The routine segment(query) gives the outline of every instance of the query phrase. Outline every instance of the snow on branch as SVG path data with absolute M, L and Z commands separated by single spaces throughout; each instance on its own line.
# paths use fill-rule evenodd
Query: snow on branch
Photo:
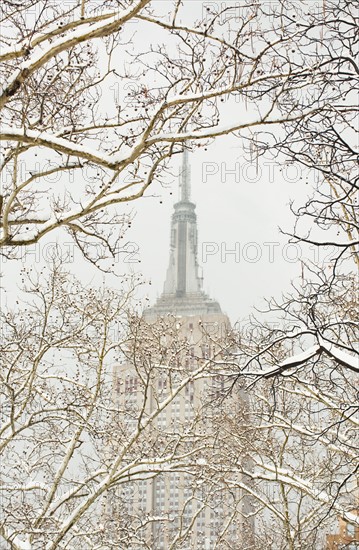
M 321 349 L 327 353 L 331 357 L 341 365 L 357 373 L 359 372 L 359 355 L 356 351 L 356 356 L 350 354 L 344 351 L 337 346 L 332 343 L 325 340 L 321 337 L 319 337 L 320 345 Z
M 19 68 L 4 87 L 4 90 L 0 97 L 0 110 L 4 106 L 9 99 L 14 95 L 22 84 L 37 70 L 48 62 L 52 58 L 64 51 L 69 49 L 74 46 L 90 39 L 101 37 L 105 37 L 117 31 L 125 22 L 133 17 L 145 6 L 149 3 L 149 0 L 139 0 L 139 2 L 133 6 L 118 12 L 108 18 L 105 17 L 94 23 L 85 22 L 82 26 L 65 33 L 57 39 L 52 42 L 48 41 L 47 48 L 38 46 L 33 53 L 29 55 L 28 59 L 21 64 Z

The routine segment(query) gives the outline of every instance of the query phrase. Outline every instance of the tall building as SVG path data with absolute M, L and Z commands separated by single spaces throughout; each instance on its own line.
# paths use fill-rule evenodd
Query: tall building
M 126 429 L 135 430 L 140 418 L 148 418 L 155 413 L 145 447 L 141 447 L 140 453 L 159 452 L 161 446 L 168 448 L 178 462 L 178 456 L 193 457 L 193 472 L 186 466 L 150 473 L 124 487 L 116 502 L 121 504 L 121 510 L 115 510 L 116 504 L 112 504 L 112 515 L 127 513 L 129 518 L 144 517 L 143 523 L 139 522 L 137 540 L 125 547 L 135 550 L 142 548 L 157 550 L 175 548 L 205 550 L 215 548 L 249 549 L 253 530 L 251 520 L 245 525 L 244 517 L 250 515 L 250 508 L 233 478 L 229 485 L 226 480 L 226 464 L 217 461 L 216 446 L 225 432 L 225 420 L 239 414 L 242 397 L 238 392 L 225 401 L 214 399 L 222 394 L 225 382 L 223 375 L 216 375 L 216 364 L 223 360 L 219 339 L 231 328 L 228 318 L 222 311 L 220 305 L 203 291 L 198 260 L 198 239 L 195 206 L 190 197 L 190 168 L 185 150 L 180 180 L 180 200 L 175 204 L 171 224 L 170 257 L 163 291 L 154 305 L 146 310 L 143 315 L 148 327 L 153 327 L 152 339 L 159 338 L 164 355 L 155 358 L 156 363 L 164 365 L 156 370 L 151 359 L 151 339 L 146 330 L 134 339 L 139 340 L 142 356 L 138 358 L 131 347 L 124 363 L 115 367 L 115 399 L 126 420 Z M 169 395 L 179 376 L 189 376 L 209 360 L 213 361 L 213 376 L 191 380 L 165 408 L 157 411 L 160 402 Z M 141 368 L 146 374 L 148 382 L 144 383 Z M 224 480 L 220 481 L 219 469 Z
M 175 204 L 171 224 L 170 257 L 163 292 L 154 306 L 144 312 L 145 317 L 152 320 L 169 313 L 179 316 L 209 318 L 225 325 L 229 323 L 228 319 L 222 312 L 219 304 L 204 293 L 202 288 L 203 278 L 199 275 L 198 254 L 198 243 L 197 220 L 195 210 L 195 205 L 190 199 L 190 170 L 187 150 L 183 154 L 183 163 L 180 178 L 180 200 Z

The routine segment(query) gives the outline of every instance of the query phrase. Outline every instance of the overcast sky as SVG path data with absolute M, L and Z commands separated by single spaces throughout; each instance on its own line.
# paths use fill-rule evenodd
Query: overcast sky
M 242 140 L 232 135 L 219 138 L 206 148 L 197 149 L 189 155 L 191 170 L 192 199 L 197 205 L 199 240 L 199 264 L 203 267 L 204 289 L 213 298 L 217 300 L 233 322 L 250 314 L 255 306 L 262 306 L 264 297 L 275 296 L 279 298 L 282 292 L 288 290 L 292 279 L 301 276 L 300 257 L 314 259 L 314 251 L 305 251 L 298 245 L 287 246 L 287 237 L 280 234 L 278 225 L 289 232 L 293 227 L 294 218 L 289 209 L 289 199 L 294 199 L 298 205 L 303 203 L 311 188 L 311 182 L 307 183 L 306 174 L 301 174 L 296 166 L 281 166 L 268 160 L 261 160 L 258 165 L 245 159 Z M 118 206 L 119 211 L 134 213 L 134 221 L 127 233 L 127 254 L 121 254 L 115 266 L 117 273 L 139 271 L 153 284 L 142 288 L 142 292 L 149 296 L 151 304 L 162 291 L 169 257 L 170 221 L 174 203 L 178 197 L 178 179 L 174 176 L 172 182 L 165 188 L 155 181 L 143 198 L 131 204 Z M 21 267 L 32 264 L 39 268 L 47 254 L 49 239 L 45 240 L 24 252 L 22 260 L 18 262 L 3 262 L 2 271 L 7 280 L 5 284 L 9 298 L 16 296 Z M 80 276 L 84 285 L 103 282 L 103 275 L 85 261 L 77 250 L 70 269 Z M 224 105 L 223 125 L 234 117 L 240 119 L 257 117 L 256 106 L 248 107 L 242 102 Z M 71 241 L 68 235 L 53 233 L 50 238 L 66 244 Z M 107 89 L 103 97 L 105 105 L 113 103 L 113 89 Z M 179 172 L 180 157 L 176 156 L 172 162 L 174 174 Z M 115 286 L 119 284 L 115 277 L 106 276 L 106 283 Z M 154 37 L 146 35 L 149 45 Z M 143 34 L 137 33 L 137 38 L 143 41 Z M 137 24 L 130 31 L 140 30 Z
M 198 256 L 199 264 L 203 267 L 204 289 L 213 298 L 219 301 L 224 312 L 228 314 L 232 322 L 249 315 L 255 306 L 261 306 L 264 297 L 279 296 L 290 287 L 291 280 L 301 275 L 300 257 L 312 259 L 310 250 L 305 251 L 300 245 L 287 245 L 287 237 L 280 233 L 278 226 L 289 231 L 293 228 L 294 217 L 289 210 L 290 199 L 294 199 L 298 205 L 303 203 L 311 188 L 304 174 L 300 174 L 294 166 L 280 166 L 267 160 L 260 159 L 257 170 L 255 161 L 251 162 L 245 159 L 241 140 L 233 136 L 224 136 L 207 147 L 188 154 L 191 170 L 191 198 L 196 204 L 199 237 Z M 141 292 L 147 295 L 152 303 L 162 291 L 169 257 L 170 222 L 174 204 L 178 198 L 178 176 L 181 160 L 178 155 L 173 161 L 174 180 L 164 188 L 156 181 L 142 198 L 132 204 L 118 206 L 125 212 L 134 212 L 132 227 L 127 232 L 126 253 L 120 255 L 115 267 L 117 273 L 132 272 L 141 272 L 146 280 L 152 282 L 151 286 L 142 287 Z M 52 251 L 47 239 L 25 251 L 21 262 L 3 262 L 2 271 L 7 279 L 6 285 L 8 294 L 16 295 L 16 285 L 20 283 L 20 268 L 32 263 L 39 268 Z M 73 272 L 80 276 L 83 284 L 102 283 L 104 276 L 82 259 L 81 254 L 75 250 L 73 261 L 69 266 Z M 116 277 L 106 276 L 106 283 L 112 286 L 119 285 Z M 70 240 L 69 236 L 58 234 L 58 241 L 67 244 Z
M 240 141 L 232 135 L 219 139 L 206 149 L 200 149 L 190 155 L 192 199 L 196 204 L 199 238 L 199 263 L 203 267 L 204 281 L 204 290 L 217 300 L 233 322 L 251 313 L 254 306 L 261 306 L 263 296 L 280 296 L 281 292 L 289 289 L 291 280 L 301 275 L 301 260 L 308 252 L 295 245 L 286 246 L 287 237 L 280 234 L 278 227 L 291 231 L 294 219 L 289 208 L 290 199 L 296 199 L 298 204 L 304 200 L 310 189 L 295 167 L 282 167 L 264 160 L 260 161 L 256 171 L 256 163 L 245 160 Z M 127 265 L 129 269 L 140 268 L 146 279 L 153 280 L 147 294 L 152 302 L 162 290 L 169 258 L 170 220 L 174 203 L 178 198 L 178 181 L 175 177 L 171 187 L 166 188 L 156 187 L 135 205 L 136 214 L 132 226 L 127 235 L 130 242 L 127 249 L 138 253 L 123 256 L 124 261 L 141 260 Z M 177 158 L 174 163 L 179 171 Z

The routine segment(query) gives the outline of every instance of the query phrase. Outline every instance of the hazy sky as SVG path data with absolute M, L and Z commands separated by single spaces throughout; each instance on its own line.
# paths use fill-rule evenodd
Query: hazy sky
M 199 238 L 199 262 L 204 272 L 204 290 L 220 302 L 223 309 L 233 321 L 250 313 L 254 305 L 261 305 L 263 296 L 277 295 L 289 288 L 291 279 L 301 275 L 300 259 L 307 253 L 298 245 L 286 245 L 287 237 L 280 234 L 278 227 L 291 231 L 294 218 L 289 209 L 290 198 L 298 199 L 298 204 L 305 198 L 309 188 L 294 167 L 281 167 L 268 161 L 261 161 L 256 172 L 256 163 L 245 161 L 240 141 L 232 135 L 219 139 L 205 150 L 200 149 L 189 155 L 191 169 L 192 199 L 196 204 Z M 138 250 L 137 254 L 127 255 L 125 259 L 129 261 L 139 259 L 141 263 L 131 263 L 128 268 L 139 266 L 145 277 L 153 282 L 148 294 L 152 301 L 162 290 L 169 257 L 170 220 L 174 203 L 178 197 L 178 182 L 175 178 L 170 188 L 155 187 L 158 196 L 145 198 L 136 203 L 136 216 L 127 237 L 134 245 L 129 245 L 128 250 Z
M 281 292 L 289 289 L 291 280 L 301 275 L 300 258 L 306 256 L 314 260 L 314 251 L 305 251 L 298 245 L 286 246 L 287 237 L 280 234 L 278 226 L 289 231 L 293 228 L 294 217 L 289 210 L 289 199 L 295 199 L 298 205 L 303 203 L 311 187 L 296 166 L 280 166 L 267 160 L 249 162 L 244 157 L 241 139 L 230 135 L 218 139 L 206 148 L 197 149 L 189 157 L 191 167 L 192 199 L 197 205 L 199 240 L 199 264 L 203 267 L 204 281 L 204 290 L 217 300 L 233 322 L 250 314 L 255 306 L 261 306 L 263 296 L 280 296 Z M 152 280 L 152 285 L 142 288 L 152 303 L 162 291 L 169 255 L 170 220 L 174 203 L 178 197 L 178 178 L 174 177 L 170 186 L 164 188 L 156 181 L 142 198 L 134 203 L 118 206 L 119 211 L 129 212 L 133 210 L 135 215 L 133 224 L 127 233 L 127 254 L 120 255 L 116 267 L 116 272 L 141 271 L 146 280 Z M 64 244 L 70 243 L 70 237 L 63 234 L 52 234 L 50 238 L 25 251 L 21 262 L 3 262 L 2 271 L 6 278 L 5 286 L 9 296 L 16 296 L 16 285 L 21 282 L 20 271 L 23 266 L 32 265 L 39 267 L 48 254 L 47 244 L 57 239 Z M 84 285 L 94 282 L 102 283 L 103 275 L 85 261 L 77 250 L 70 268 L 80 276 Z M 223 125 L 236 116 L 239 120 L 258 116 L 254 106 L 246 108 L 244 102 L 233 103 L 223 106 L 224 112 Z M 106 89 L 103 98 L 105 103 L 113 102 L 113 90 Z M 178 155 L 172 162 L 174 173 L 179 172 L 180 159 Z M 105 276 L 108 285 L 116 286 L 119 282 L 115 277 Z M 145 35 L 149 45 L 155 37 Z M 143 42 L 143 34 L 137 33 L 138 38 Z M 137 24 L 130 31 L 140 30 Z
M 198 259 L 204 275 L 204 290 L 217 300 L 233 322 L 250 314 L 255 306 L 261 306 L 263 296 L 280 296 L 281 292 L 289 289 L 291 280 L 301 275 L 300 257 L 310 257 L 311 250 L 305 251 L 301 245 L 286 245 L 287 237 L 279 233 L 278 225 L 288 231 L 292 230 L 294 218 L 289 209 L 289 199 L 295 199 L 298 205 L 303 203 L 311 187 L 294 166 L 280 166 L 265 160 L 260 160 L 257 171 L 255 162 L 245 161 L 241 140 L 233 136 L 226 136 L 218 139 L 206 148 L 198 149 L 189 155 L 191 170 L 191 196 L 196 205 L 199 236 Z M 117 273 L 140 271 L 152 284 L 141 289 L 153 302 L 162 291 L 169 257 L 170 222 L 174 204 L 178 198 L 178 177 L 174 176 L 172 183 L 164 188 L 156 181 L 142 198 L 131 204 L 118 206 L 125 212 L 133 211 L 134 215 L 132 226 L 127 232 L 127 253 L 121 254 L 116 264 Z M 16 294 L 16 284 L 20 283 L 20 268 L 32 264 L 38 268 L 51 253 L 49 242 L 55 241 L 53 233 L 50 238 L 25 250 L 21 261 L 3 263 L 2 270 L 5 276 L 8 293 Z M 75 251 L 73 262 L 69 266 L 81 279 L 85 285 L 92 282 L 102 283 L 104 276 L 82 259 L 80 252 Z M 177 156 L 173 161 L 173 173 L 179 174 L 181 158 Z M 57 240 L 69 247 L 70 236 L 58 234 Z M 112 286 L 119 285 L 116 277 L 106 276 L 105 281 Z

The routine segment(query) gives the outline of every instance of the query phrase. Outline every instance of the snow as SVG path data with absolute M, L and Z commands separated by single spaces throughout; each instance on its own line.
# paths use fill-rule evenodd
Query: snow
M 320 351 L 320 347 L 317 343 L 301 353 L 295 355 L 288 358 L 279 364 L 279 367 L 292 367 L 303 363 L 308 360 L 315 355 Z
M 37 49 L 25 62 L 21 63 L 17 70 L 20 72 L 29 69 L 39 62 L 43 56 L 47 57 L 54 49 L 56 54 L 61 46 L 67 46 L 69 42 L 77 41 L 85 37 L 90 38 L 98 32 L 105 29 L 108 25 L 110 27 L 117 21 L 120 25 L 123 19 L 138 11 L 136 8 L 129 8 L 122 11 L 118 11 L 111 16 L 109 14 L 105 14 L 96 23 L 84 21 L 82 25 L 70 31 L 65 33 L 57 39 L 47 44 L 48 49 L 44 51 L 40 46 Z M 18 51 L 19 47 L 15 47 L 13 51 Z M 51 35 L 51 27 L 47 34 Z M 5 51 L 5 55 L 10 53 Z M 49 36 L 49 40 L 53 37 Z
M 261 466 L 266 470 L 273 473 L 269 473 L 253 472 L 243 472 L 251 478 L 272 481 L 281 481 L 289 486 L 297 487 L 300 490 L 302 490 L 314 498 L 326 504 L 332 503 L 332 499 L 329 494 L 322 490 L 316 490 L 309 481 L 297 476 L 293 473 L 285 469 L 274 467 L 269 464 L 262 464 Z M 342 517 L 351 522 L 359 525 L 359 515 L 355 512 L 348 512 L 342 509 L 342 507 L 334 501 L 333 506 Z
M 76 486 L 75 488 L 72 488 L 62 494 L 61 495 L 58 499 L 54 501 L 48 509 L 47 511 L 47 515 L 49 516 L 68 499 L 79 491 L 79 487 Z M 96 471 L 91 475 L 91 479 L 93 480 L 102 475 L 105 475 L 106 471 L 102 469 Z M 86 487 L 86 483 L 84 486 Z
M 23 50 L 23 49 L 25 45 L 25 41 L 22 42 L 14 45 L 10 47 L 2 47 L 1 50 L 0 56 L 0 60 L 3 61 L 14 55 L 14 56 Z
M 318 343 L 312 346 L 300 353 L 291 356 L 274 366 L 262 371 L 251 372 L 246 371 L 246 374 L 255 376 L 268 377 L 273 376 L 277 374 L 281 374 L 285 375 L 284 371 L 294 368 L 301 365 L 320 352 L 323 351 L 340 363 L 342 365 L 355 372 L 359 372 L 359 355 L 353 356 L 339 348 L 333 344 L 324 340 L 323 338 L 318 335 Z
M 8 82 L 4 84 L 3 89 L 10 87 L 25 70 L 29 75 L 35 70 L 46 63 L 50 59 L 64 50 L 81 42 L 87 40 L 101 36 L 106 36 L 107 27 L 111 33 L 114 29 L 114 25 L 118 28 L 121 24 L 136 14 L 147 4 L 149 0 L 142 0 L 136 5 L 123 10 L 118 10 L 114 15 L 109 17 L 106 13 L 100 20 L 95 23 L 86 23 L 68 32 L 56 39 L 50 42 L 51 36 L 39 44 L 26 61 L 23 61 Z M 1 103 L 6 103 L 7 97 L 2 94 Z
M 356 372 L 359 372 L 359 355 L 355 356 L 349 354 L 344 351 L 333 344 L 326 341 L 322 338 L 319 337 L 320 345 L 329 355 L 338 361 L 341 365 L 346 366 L 350 369 Z
M 312 346 L 303 352 L 292 356 L 279 363 L 270 368 L 263 371 L 247 372 L 247 374 L 252 375 L 266 377 L 281 373 L 285 370 L 293 368 L 302 364 L 309 359 L 317 354 L 320 350 L 320 346 L 317 344 Z
M 18 536 L 12 537 L 11 538 L 12 541 L 15 546 L 18 550 L 32 550 L 32 546 L 30 540 L 30 535 L 26 535 L 26 539 L 25 541 L 21 540 Z
M 63 138 L 59 138 L 49 133 L 30 130 L 26 130 L 9 127 L 2 130 L 0 139 L 5 140 L 12 140 L 28 142 L 33 142 L 39 145 L 58 149 L 58 150 L 67 154 L 79 156 L 106 166 L 111 166 L 115 163 L 113 157 L 99 151 L 93 148 L 74 143 Z
M 112 155 L 109 155 L 97 149 L 73 142 L 64 138 L 58 137 L 47 132 L 9 127 L 4 127 L 0 135 L 0 140 L 13 140 L 50 148 L 69 155 L 77 156 L 111 169 L 117 169 L 119 165 L 136 156 L 140 153 L 145 144 L 144 140 L 139 138 L 132 148 L 126 152 L 118 152 Z

